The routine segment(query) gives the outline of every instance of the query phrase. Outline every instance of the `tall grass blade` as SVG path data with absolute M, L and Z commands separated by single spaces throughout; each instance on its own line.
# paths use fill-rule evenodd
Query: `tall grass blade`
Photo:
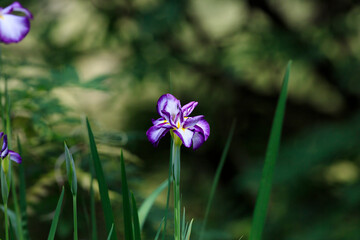
M 129 193 L 126 175 L 126 171 L 124 162 L 123 157 L 123 153 L 121 150 L 120 164 L 121 162 L 121 177 L 122 185 L 121 183 L 122 188 L 123 208 L 124 228 L 125 240 L 133 240 L 133 233 L 132 220 L 131 207 L 129 197 Z
M 110 231 L 108 235 L 107 240 L 111 240 L 113 234 L 114 224 L 112 224 Z
M 28 225 L 26 209 L 27 208 L 26 197 L 26 186 L 24 165 L 24 161 L 18 166 L 19 168 L 19 182 L 20 180 L 19 187 L 19 200 L 21 216 L 22 227 L 23 235 L 24 239 L 27 240 L 29 239 Z M 23 158 L 21 144 L 19 138 L 17 138 L 18 152 Z
M 90 198 L 90 202 L 91 220 L 91 224 L 92 232 L 91 236 L 92 240 L 97 240 L 97 231 L 96 220 L 95 203 L 94 190 L 93 186 L 94 174 L 94 168 L 92 164 L 90 164 L 91 173 Z
M 86 119 L 89 141 L 94 167 L 94 168 L 98 182 L 102 206 L 104 213 L 105 220 L 107 231 L 110 232 L 111 227 L 114 223 L 114 218 L 108 193 L 108 188 L 105 179 L 101 163 L 99 157 L 93 134 L 88 119 Z M 116 234 L 112 234 L 111 240 L 115 240 L 117 239 Z
M 199 239 L 201 240 L 203 237 L 207 222 L 211 207 L 215 194 L 215 193 L 224 164 L 227 156 L 235 129 L 236 124 L 236 120 L 235 119 L 232 123 L 228 137 L 223 151 L 220 160 L 219 164 L 216 171 L 215 175 L 210 192 L 209 198 L 208 200 L 204 218 L 201 228 Z
M 19 239 L 19 235 L 17 231 L 17 226 L 16 215 L 13 211 L 8 208 L 7 211 L 8 217 L 10 220 L 10 225 L 12 228 L 12 230 L 10 230 L 10 233 L 13 232 L 15 233 L 16 239 Z M 0 205 L 0 209 L 4 212 L 5 212 L 4 205 Z
M 54 240 L 56 231 L 59 218 L 64 195 L 64 188 L 63 186 L 62 190 L 55 212 L 55 213 L 51 226 L 50 231 L 48 236 L 48 240 Z
M 162 226 L 163 222 L 164 224 L 165 216 L 161 221 L 158 229 L 155 237 L 154 240 L 158 240 L 159 237 L 161 232 Z
M 287 88 L 290 71 L 291 61 L 289 61 L 284 78 L 283 83 L 278 102 L 272 126 L 269 140 L 266 153 L 264 166 L 259 190 L 255 207 L 250 236 L 250 240 L 259 240 L 261 239 L 267 213 L 268 205 L 271 189 L 274 170 L 275 164 L 277 157 L 279 149 L 280 142 L 282 129 L 282 125 L 284 117 L 286 103 L 287 93 Z
M 187 231 L 186 235 L 185 240 L 189 240 L 190 238 L 191 233 L 192 229 L 193 219 L 192 219 L 187 229 Z
M 155 189 L 145 200 L 140 207 L 138 212 L 140 225 L 140 229 L 142 229 L 145 222 L 147 216 L 149 212 L 155 201 L 160 194 L 168 185 L 168 180 L 166 180 L 160 184 L 160 186 Z
M 134 240 L 141 240 L 141 232 L 140 228 L 138 212 L 135 199 L 133 193 L 131 193 L 132 206 L 133 222 Z
M 17 229 L 16 233 L 19 237 L 16 239 L 22 240 L 24 239 L 23 235 L 21 217 L 20 208 L 18 203 L 18 199 L 17 195 L 15 178 L 13 178 L 11 182 L 12 195 L 14 208 L 15 209 L 16 219 L 16 225 Z

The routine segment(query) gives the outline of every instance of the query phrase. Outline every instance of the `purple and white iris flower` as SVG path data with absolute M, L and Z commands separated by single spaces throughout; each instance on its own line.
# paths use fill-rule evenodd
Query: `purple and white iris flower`
M 8 144 L 7 135 L 2 132 L 0 132 L 0 140 L 2 140 L 2 146 L 0 154 L 0 158 L 3 159 L 7 157 L 9 155 L 10 160 L 14 161 L 15 162 L 20 164 L 22 161 L 22 159 L 19 154 L 13 151 L 8 149 Z
M 190 148 L 192 144 L 194 150 L 199 148 L 208 138 L 210 134 L 210 127 L 207 121 L 205 120 L 203 115 L 188 117 L 197 105 L 198 102 L 193 101 L 181 107 L 180 101 L 170 94 L 164 94 L 159 99 L 157 105 L 157 111 L 161 117 L 155 120 L 152 120 L 153 125 L 146 133 L 149 140 L 154 146 L 157 146 L 161 138 L 168 132 L 174 133 L 178 136 L 185 147 Z
M 30 19 L 34 19 L 30 11 L 22 6 L 19 2 L 15 2 L 5 8 L 0 8 L 0 41 L 7 44 L 12 43 L 16 43 L 22 40 L 28 33 L 30 29 Z M 25 16 L 21 16 L 12 14 L 14 12 L 21 12 L 25 14 Z

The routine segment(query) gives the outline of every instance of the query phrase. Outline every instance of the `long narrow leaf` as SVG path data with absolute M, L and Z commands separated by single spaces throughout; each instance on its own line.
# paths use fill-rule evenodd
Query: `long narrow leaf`
M 14 207 L 16 216 L 16 224 L 17 230 L 16 232 L 17 236 L 20 236 L 16 239 L 22 240 L 24 239 L 23 234 L 22 228 L 21 215 L 20 208 L 18 203 L 18 199 L 16 189 L 16 185 L 15 178 L 12 178 L 11 185 L 12 192 L 13 202 Z M 14 172 L 13 173 L 14 175 Z
M 111 240 L 113 234 L 114 224 L 112 224 L 110 231 L 108 235 L 108 236 L 107 240 Z
M 154 240 L 158 240 L 159 237 L 161 232 L 162 226 L 163 222 L 164 224 L 165 216 L 160 223 L 160 224 L 155 237 Z
M 64 143 L 65 153 L 66 167 L 68 179 L 69 185 L 70 183 L 70 188 L 73 195 L 74 196 L 76 196 L 77 192 L 77 182 L 76 171 L 74 161 L 72 155 L 69 150 L 65 142 Z
M 173 138 L 171 138 L 170 147 L 169 167 L 168 172 L 168 186 L 167 195 L 166 206 L 164 220 L 164 225 L 162 233 L 162 240 L 165 240 L 166 231 L 167 221 L 169 205 L 170 193 L 170 187 L 172 172 L 172 154 Z
M 193 219 L 192 219 L 187 229 L 187 231 L 186 235 L 185 240 L 190 240 L 191 231 L 192 229 Z
M 140 207 L 138 212 L 140 225 L 140 229 L 142 229 L 145 222 L 147 216 L 150 210 L 156 199 L 160 194 L 168 185 L 168 180 L 166 180 L 160 184 L 160 186 L 155 189 L 145 200 Z
M 19 239 L 19 235 L 17 231 L 17 225 L 16 216 L 15 212 L 14 212 L 8 208 L 7 211 L 8 216 L 10 220 L 10 225 L 12 228 L 12 232 L 10 229 L 10 233 L 13 232 L 15 233 L 16 239 Z M 5 211 L 4 206 L 5 205 L 0 205 L 0 209 L 4 212 Z
M 124 227 L 125 239 L 128 240 L 133 240 L 132 216 L 131 211 L 131 207 L 129 199 L 129 192 L 127 182 L 125 166 L 123 158 L 123 153 L 121 150 L 120 164 L 121 162 L 121 177 L 122 185 L 121 183 L 122 188 L 123 208 Z
M 97 232 L 96 219 L 95 204 L 94 189 L 93 185 L 94 175 L 94 168 L 92 164 L 91 165 L 90 167 L 91 171 L 90 196 L 90 201 L 91 219 L 91 225 L 92 231 L 91 236 L 92 240 L 97 240 Z
M 236 123 L 235 119 L 231 126 L 229 134 L 223 151 L 220 160 L 219 164 L 217 168 L 216 172 L 212 185 L 209 198 L 207 204 L 205 215 L 202 225 L 199 238 L 201 240 L 203 236 L 206 226 L 211 207 L 215 194 L 216 189 L 219 181 L 222 170 L 227 156 L 235 129 Z
M 55 237 L 55 235 L 59 218 L 64 195 L 64 188 L 63 186 L 62 190 L 55 212 L 55 213 L 51 226 L 48 238 L 48 240 L 53 240 Z
M 134 239 L 135 240 L 141 240 L 141 232 L 140 228 L 138 212 L 135 199 L 133 193 L 131 193 L 132 207 L 133 221 Z
M 111 227 L 114 223 L 114 218 L 112 209 L 108 193 L 108 188 L 105 179 L 101 163 L 99 157 L 93 134 L 88 119 L 86 119 L 89 141 L 94 167 L 94 168 L 98 182 L 102 206 L 104 213 L 105 220 L 107 231 L 110 232 Z M 116 234 L 112 234 L 111 240 L 115 240 L 117 239 Z
M 19 187 L 19 200 L 21 215 L 23 236 L 25 240 L 28 240 L 29 238 L 28 225 L 26 209 L 27 208 L 26 197 L 26 183 L 25 179 L 24 160 L 19 166 L 19 182 L 20 180 Z M 21 144 L 19 138 L 17 138 L 18 152 L 24 159 Z
M 264 166 L 259 190 L 253 217 L 251 232 L 250 236 L 250 240 L 259 240 L 261 239 L 267 213 L 268 204 L 270 196 L 273 176 L 276 161 L 279 149 L 282 129 L 282 125 L 284 117 L 286 103 L 287 93 L 287 88 L 291 64 L 291 60 L 287 66 L 286 72 L 285 74 L 281 91 L 276 110 L 272 126 L 269 140 L 266 153 Z

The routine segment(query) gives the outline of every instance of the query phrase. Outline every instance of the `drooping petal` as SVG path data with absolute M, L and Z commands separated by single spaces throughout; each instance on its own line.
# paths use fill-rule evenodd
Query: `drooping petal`
M 174 130 L 174 132 L 182 141 L 185 147 L 189 148 L 190 147 L 191 147 L 193 135 L 194 135 L 194 132 L 188 129 L 181 128 L 179 129 Z
M 0 15 L 0 41 L 6 43 L 6 44 L 19 42 L 20 41 L 27 35 L 30 29 L 30 22 L 28 17 L 23 16 L 19 16 L 8 14 L 2 14 L 4 15 Z
M 193 138 L 192 137 L 193 149 L 195 150 L 199 148 L 205 141 L 204 135 L 202 133 L 196 132 L 195 131 Z
M 9 14 L 13 12 L 14 11 L 23 12 L 28 18 L 33 19 L 33 17 L 30 11 L 22 6 L 19 2 L 15 2 L 13 3 L 1 11 L 0 14 Z
M 202 119 L 197 122 L 197 123 L 194 127 L 196 132 L 200 132 L 204 135 L 205 141 L 207 140 L 210 134 L 210 128 L 209 124 L 206 120 Z
M 163 94 L 159 99 L 157 105 L 157 110 L 160 116 L 164 117 L 164 118 L 170 122 L 174 123 L 174 121 L 177 115 L 181 112 L 181 108 L 180 101 L 170 94 Z
M 20 164 L 22 161 L 22 160 L 21 156 L 17 153 L 11 150 L 9 150 L 10 160 L 11 160 L 15 162 Z
M 148 129 L 148 132 L 147 130 L 146 134 L 150 142 L 156 147 L 158 144 L 160 140 L 170 129 L 155 125 Z
M 199 115 L 199 116 L 192 117 L 188 117 L 185 122 L 183 126 L 185 128 L 189 128 L 195 126 L 198 122 L 204 118 L 204 116 L 203 115 Z
M 185 117 L 189 116 L 194 109 L 198 104 L 198 102 L 193 101 L 187 104 L 182 107 L 182 111 L 184 115 L 184 117 Z

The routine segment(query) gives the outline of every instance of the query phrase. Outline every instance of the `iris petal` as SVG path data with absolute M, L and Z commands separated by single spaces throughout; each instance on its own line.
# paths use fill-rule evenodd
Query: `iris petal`
M 192 117 L 188 117 L 185 122 L 183 126 L 185 127 L 183 128 L 187 128 L 195 126 L 198 122 L 204 118 L 204 116 L 203 115 L 199 115 L 199 116 Z
M 168 128 L 160 127 L 156 125 L 154 126 L 152 126 L 146 133 L 147 136 L 150 142 L 155 146 L 157 146 L 160 140 L 170 129 Z
M 174 130 L 174 132 L 182 141 L 185 147 L 189 148 L 190 147 L 191 147 L 193 135 L 194 135 L 194 132 L 188 129 L 181 128 L 179 129 Z
M 195 130 L 196 132 L 200 132 L 204 135 L 205 141 L 207 140 L 210 134 L 210 128 L 209 124 L 206 120 L 202 119 L 200 120 L 199 120 L 195 126 Z
M 194 109 L 198 104 L 198 102 L 193 101 L 187 104 L 182 107 L 182 111 L 184 115 L 184 117 L 185 117 L 189 116 Z
M 174 120 L 177 115 L 181 112 L 181 108 L 180 101 L 170 94 L 163 94 L 159 99 L 157 105 L 157 110 L 160 116 L 164 117 L 166 119 L 170 122 L 170 120 Z
M 11 160 L 15 162 L 20 164 L 22 161 L 22 160 L 21 156 L 17 153 L 11 150 L 9 151 L 10 159 Z
M 21 41 L 28 33 L 30 29 L 30 22 L 28 18 L 23 16 L 19 16 L 8 14 L 2 14 L 0 20 L 0 41 L 1 41 L 8 44 L 9 43 L 15 43 Z
M 13 12 L 14 11 L 23 12 L 28 18 L 32 19 L 33 17 L 30 11 L 22 6 L 19 2 L 15 2 L 13 3 L 1 11 L 2 14 L 9 14 Z
M 193 145 L 193 149 L 195 150 L 199 148 L 205 141 L 204 135 L 202 134 L 203 133 L 195 132 L 193 137 L 192 139 Z

